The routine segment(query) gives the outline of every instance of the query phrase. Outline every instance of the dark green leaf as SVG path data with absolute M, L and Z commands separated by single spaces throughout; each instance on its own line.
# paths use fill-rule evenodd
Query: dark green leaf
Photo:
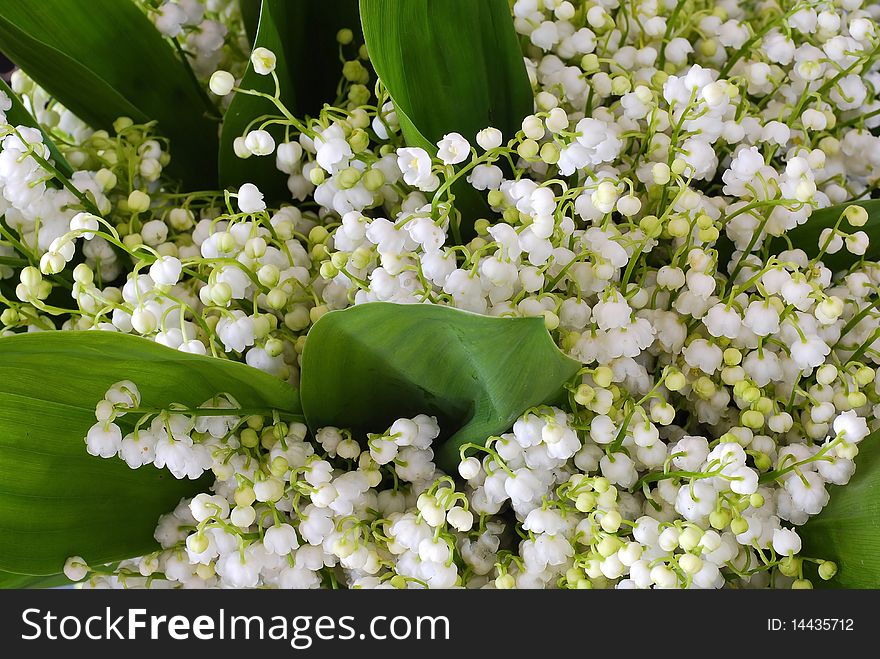
M 862 227 L 853 227 L 844 219 L 839 228 L 846 233 L 853 233 L 860 230 L 866 232 L 871 239 L 868 249 L 863 258 L 867 260 L 880 260 L 880 200 L 868 200 L 833 206 L 814 211 L 805 223 L 787 232 L 785 236 L 772 238 L 769 243 L 771 254 L 794 248 L 803 249 L 811 258 L 819 253 L 820 247 L 819 241 L 822 230 L 826 228 L 833 228 L 846 207 L 852 205 L 862 206 L 868 211 L 869 217 L 867 224 Z M 823 263 L 833 271 L 842 271 L 848 269 L 862 258 L 851 253 L 844 248 L 834 254 L 825 254 L 822 258 Z M 716 247 L 719 254 L 719 264 L 726 264 L 730 261 L 735 246 L 723 235 L 718 241 Z
M 12 107 L 6 113 L 7 122 L 14 126 L 21 125 L 38 128 L 43 135 L 43 141 L 48 147 L 54 165 L 59 172 L 66 177 L 70 177 L 74 170 L 58 149 L 54 142 L 39 125 L 6 82 L 0 79 L 0 91 L 6 94 L 12 102 Z
M 472 143 L 478 131 L 489 126 L 497 127 L 508 140 L 520 129 L 523 118 L 533 111 L 533 96 L 507 0 L 360 0 L 362 25 L 371 61 L 380 79 L 392 97 L 406 142 L 435 154 L 437 141 L 446 133 L 459 132 Z M 477 218 L 488 216 L 489 207 L 484 197 L 465 184 L 458 184 L 452 188 L 457 197 L 456 206 L 463 214 L 462 235 L 465 241 L 473 236 L 472 227 Z
M 112 384 L 125 378 L 134 381 L 140 389 L 144 406 L 162 407 L 174 402 L 196 407 L 220 392 L 232 395 L 243 408 L 274 408 L 298 415 L 300 408 L 295 391 L 275 378 L 239 363 L 182 353 L 141 338 L 116 333 L 67 331 L 23 334 L 0 339 L 0 571 L 42 575 L 59 573 L 67 556 L 82 555 L 89 563 L 101 564 L 140 554 L 154 549 L 152 534 L 159 516 L 173 509 L 180 499 L 204 490 L 209 482 L 177 481 L 169 472 L 149 467 L 132 470 L 119 458 L 103 459 L 87 455 L 83 438 L 94 421 L 94 406 Z
M 295 27 L 297 32 L 287 36 L 295 39 L 300 46 L 295 53 L 296 58 L 291 67 L 293 74 L 293 83 L 296 88 L 297 109 L 303 115 L 316 116 L 326 104 L 335 104 L 342 75 L 343 61 L 340 54 L 340 46 L 336 40 L 337 33 L 344 28 L 350 29 L 354 37 L 353 43 L 342 48 L 346 60 L 354 60 L 358 48 L 363 42 L 361 35 L 358 0 L 339 0 L 316 2 L 309 0 L 297 0 L 299 18 Z
M 257 33 L 261 4 L 261 0 L 239 0 L 240 11 L 249 43 L 253 46 L 255 42 Z
M 223 118 L 218 159 L 220 184 L 224 187 L 237 187 L 246 182 L 254 182 L 269 199 L 278 200 L 291 197 L 286 185 L 286 176 L 276 168 L 274 156 L 252 156 L 246 160 L 237 157 L 233 148 L 234 139 L 241 136 L 249 129 L 258 128 L 260 117 L 280 115 L 279 111 L 271 101 L 260 97 L 237 93 L 232 100 Z M 296 112 L 295 88 L 289 83 L 291 71 L 288 63 L 297 61 L 289 58 L 287 47 L 294 47 L 292 42 L 285 39 L 295 21 L 295 5 L 299 3 L 282 0 L 263 0 L 255 42 L 255 46 L 268 48 L 276 55 L 276 73 L 279 80 L 280 99 L 291 112 Z M 240 84 L 240 88 L 275 94 L 275 85 L 272 77 L 257 74 L 250 64 Z M 280 127 L 270 127 L 269 131 L 278 142 L 282 141 L 285 132 Z
M 301 395 L 305 416 L 313 432 L 326 424 L 350 428 L 359 434 L 382 431 L 397 418 L 422 413 L 437 415 L 445 442 L 436 451 L 439 465 L 453 472 L 459 460 L 458 448 L 466 442 L 483 443 L 490 436 L 507 431 L 518 416 L 531 407 L 556 400 L 581 365 L 558 351 L 540 318 L 492 318 L 441 306 L 371 303 L 325 314 L 310 331 L 303 351 Z
M 846 486 L 831 486 L 829 503 L 820 514 L 807 522 L 799 531 L 803 541 L 803 555 L 810 557 L 836 561 L 839 569 L 837 575 L 828 583 L 817 577 L 813 578 L 813 584 L 842 588 L 880 588 L 880 432 L 874 432 L 859 444 L 860 451 L 856 459 L 857 471 Z
M 96 128 L 111 129 L 113 121 L 120 116 L 127 116 L 138 122 L 157 120 L 159 132 L 171 140 L 172 158 L 170 170 L 190 186 L 201 188 L 215 183 L 217 124 L 208 116 L 215 111 L 193 76 L 168 43 L 133 2 L 116 0 L 4 0 L 0 9 L 0 49 L 69 109 Z
M 345 26 L 356 32 L 358 23 L 357 0 L 337 0 L 333 2 L 311 2 L 307 0 L 263 0 L 254 46 L 267 48 L 275 53 L 281 100 L 294 115 L 316 115 L 326 103 L 334 104 L 342 69 L 335 33 Z M 234 154 L 233 140 L 258 124 L 261 117 L 280 114 L 272 102 L 264 98 L 238 93 L 233 99 L 224 117 L 219 154 L 220 180 L 225 187 L 234 187 L 246 182 L 254 182 L 268 198 L 278 200 L 291 198 L 286 186 L 286 176 L 275 168 L 275 157 L 251 157 L 244 161 Z M 240 88 L 275 94 L 275 86 L 272 77 L 257 74 L 249 64 Z M 284 141 L 284 129 L 270 126 L 269 131 L 278 142 Z M 249 0 L 242 0 L 244 8 Z

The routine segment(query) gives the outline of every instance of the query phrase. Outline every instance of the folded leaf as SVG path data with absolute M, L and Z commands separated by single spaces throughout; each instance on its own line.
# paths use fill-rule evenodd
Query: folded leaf
M 312 431 L 327 425 L 351 428 L 355 433 L 382 432 L 396 418 L 424 413 L 437 416 L 443 433 L 435 450 L 439 465 L 453 473 L 459 460 L 459 447 L 466 442 L 484 443 L 487 438 L 507 431 L 518 416 L 531 407 L 559 399 L 564 384 L 576 374 L 581 365 L 558 351 L 540 318 L 492 318 L 441 306 L 371 303 L 325 314 L 308 334 L 302 360 L 301 393 L 304 413 Z
M 316 115 L 326 103 L 333 104 L 336 99 L 336 90 L 342 71 L 335 34 L 344 27 L 357 31 L 358 21 L 357 0 L 337 0 L 331 3 L 302 0 L 262 0 L 254 46 L 267 48 L 276 55 L 276 74 L 279 80 L 280 98 L 287 108 L 297 116 Z M 233 99 L 224 117 L 221 137 L 219 163 L 221 185 L 234 187 L 246 182 L 254 182 L 269 199 L 289 200 L 290 194 L 286 185 L 287 176 L 276 168 L 274 156 L 253 156 L 245 160 L 238 158 L 233 151 L 233 142 L 249 128 L 256 128 L 261 117 L 281 114 L 272 102 L 264 98 L 238 93 Z M 257 74 L 250 65 L 239 87 L 271 94 L 276 93 L 273 77 Z M 268 129 L 278 143 L 284 141 L 285 129 L 276 126 Z M 242 0 L 242 8 L 252 13 L 255 0 Z
M 55 144 L 24 106 L 18 97 L 5 81 L 0 78 L 0 92 L 4 93 L 12 102 L 12 107 L 5 113 L 7 122 L 14 126 L 23 125 L 39 129 L 43 135 L 43 141 L 49 149 L 54 165 L 63 176 L 70 177 L 74 170 L 58 149 Z
M 864 227 L 852 227 L 845 219 L 839 227 L 843 232 L 851 234 L 857 231 L 864 231 L 871 239 L 868 249 L 863 258 L 849 252 L 844 248 L 833 254 L 826 253 L 822 258 L 823 263 L 833 271 L 842 271 L 848 269 L 862 258 L 873 261 L 880 259 L 880 200 L 864 200 L 855 202 L 837 205 L 814 211 L 805 223 L 785 233 L 785 236 L 771 238 L 769 244 L 771 253 L 777 254 L 781 251 L 792 248 L 804 250 L 811 258 L 820 252 L 820 233 L 826 228 L 833 228 L 846 207 L 853 205 L 863 206 L 868 212 L 869 218 Z M 734 245 L 723 235 L 716 245 L 719 255 L 719 264 L 725 265 L 729 262 L 734 251 Z
M 46 575 L 59 573 L 67 556 L 82 555 L 89 563 L 101 564 L 142 554 L 156 547 L 152 535 L 159 516 L 172 510 L 180 499 L 206 489 L 210 481 L 176 480 L 169 472 L 149 466 L 132 471 L 120 458 L 104 459 L 87 455 L 84 438 L 89 427 L 94 424 L 94 407 L 113 383 L 126 378 L 137 383 L 145 406 L 162 407 L 174 402 L 196 407 L 220 392 L 232 395 L 243 408 L 274 408 L 298 415 L 300 408 L 295 390 L 275 378 L 240 363 L 182 353 L 141 338 L 109 332 L 66 331 L 24 334 L 0 338 L 0 570 L 23 574 Z
M 362 25 L 371 61 L 380 79 L 392 97 L 404 137 L 408 144 L 436 153 L 436 144 L 446 133 L 457 132 L 473 143 L 477 131 L 490 126 L 498 128 L 508 140 L 520 129 L 523 118 L 533 111 L 533 95 L 507 0 L 360 0 Z M 490 209 L 484 197 L 462 182 L 454 186 L 456 205 L 463 215 L 461 235 L 465 241 L 473 237 L 472 227 L 477 218 L 488 216 Z
M 133 2 L 116 0 L 4 0 L 0 9 L 0 49 L 64 105 L 95 128 L 111 129 L 113 121 L 120 116 L 127 116 L 138 122 L 157 120 L 159 132 L 170 139 L 172 159 L 169 169 L 191 187 L 205 187 L 215 183 L 217 124 L 208 116 L 215 111 L 191 74 L 172 48 Z
M 830 501 L 820 514 L 808 521 L 799 531 L 803 541 L 802 555 L 836 561 L 839 569 L 837 575 L 827 583 L 816 576 L 812 580 L 814 585 L 844 588 L 880 588 L 880 554 L 877 549 L 880 538 L 880 432 L 874 432 L 859 444 L 860 451 L 856 458 L 856 472 L 847 486 L 830 486 Z

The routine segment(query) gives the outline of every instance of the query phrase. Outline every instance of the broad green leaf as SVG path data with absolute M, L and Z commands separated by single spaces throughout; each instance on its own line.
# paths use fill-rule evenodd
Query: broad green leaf
M 533 96 L 507 0 L 360 0 L 362 26 L 371 61 L 380 79 L 392 97 L 406 142 L 435 154 L 437 142 L 447 133 L 459 132 L 472 143 L 478 131 L 489 126 L 497 127 L 508 140 L 520 129 L 523 118 L 533 111 Z M 457 208 L 463 213 L 462 237 L 466 240 L 473 236 L 472 226 L 477 219 L 490 213 L 486 200 L 465 183 L 453 186 Z
M 14 126 L 23 125 L 39 129 L 43 135 L 43 141 L 48 147 L 55 167 L 64 177 L 70 177 L 74 170 L 58 149 L 54 142 L 39 125 L 6 82 L 0 79 L 0 92 L 4 93 L 11 101 L 12 107 L 5 113 L 7 122 Z
M 520 128 L 522 119 L 533 110 L 533 97 L 507 0 L 360 0 L 362 25 L 371 61 L 397 108 L 406 140 L 412 144 L 435 150 L 434 144 L 446 133 L 457 131 L 471 141 L 483 127 L 493 126 L 501 130 L 507 140 Z
M 830 486 L 830 501 L 820 514 L 798 529 L 803 541 L 803 555 L 810 557 L 836 561 L 839 571 L 831 581 L 825 582 L 817 577 L 811 579 L 815 585 L 843 588 L 880 588 L 880 432 L 874 432 L 859 444 L 860 451 L 856 458 L 856 472 L 847 486 Z
M 823 229 L 834 227 L 845 208 L 851 205 L 863 206 L 868 211 L 869 219 L 864 227 L 853 227 L 844 219 L 839 228 L 843 231 L 850 234 L 860 230 L 866 232 L 871 239 L 868 249 L 863 258 L 846 251 L 845 247 L 836 253 L 823 255 L 822 262 L 833 271 L 847 270 L 862 258 L 866 260 L 880 260 L 880 200 L 867 200 L 832 206 L 814 211 L 805 223 L 787 232 L 785 236 L 772 238 L 769 242 L 770 252 L 775 253 L 792 248 L 802 249 L 812 258 L 820 252 L 820 236 Z M 735 247 L 726 237 L 722 237 L 716 245 L 719 255 L 719 264 L 725 264 L 729 262 Z
M 62 574 L 43 576 L 25 575 L 6 572 L 0 572 L 0 589 L 14 589 L 31 588 L 29 589 L 55 588 L 61 586 L 68 585 L 72 583 Z
M 581 366 L 557 349 L 539 318 L 503 318 L 482 316 L 447 307 L 418 304 L 369 303 L 326 314 L 315 324 L 308 336 L 302 358 L 301 394 L 304 413 L 312 431 L 327 425 L 351 428 L 355 433 L 381 432 L 397 418 L 424 413 L 438 416 L 442 445 L 435 449 L 439 465 L 453 473 L 459 460 L 458 449 L 464 442 L 484 443 L 487 438 L 507 431 L 518 416 L 531 407 L 559 399 L 565 384 Z
M 280 99 L 295 116 L 316 115 L 326 103 L 333 104 L 337 96 L 336 90 L 342 74 L 342 66 L 335 34 L 345 26 L 357 33 L 358 20 L 357 0 L 336 0 L 332 2 L 312 2 L 308 0 L 262 0 L 254 46 L 272 50 L 277 59 L 275 72 L 279 80 Z M 287 176 L 276 169 L 274 156 L 238 158 L 233 149 L 234 139 L 242 135 L 250 128 L 257 128 L 262 117 L 281 114 L 272 102 L 264 98 L 237 92 L 224 117 L 220 144 L 219 167 L 221 184 L 228 188 L 252 181 L 271 199 L 290 199 L 286 184 Z M 239 86 L 243 89 L 254 90 L 274 95 L 276 87 L 271 76 L 258 75 L 250 64 Z M 284 129 L 270 126 L 269 131 L 278 142 L 284 141 Z M 242 0 L 242 6 L 253 12 L 254 0 Z
M 232 395 L 244 409 L 279 409 L 296 416 L 301 411 L 295 390 L 275 378 L 240 363 L 182 353 L 141 338 L 116 333 L 67 331 L 22 334 L 0 339 L 0 570 L 24 574 L 46 575 L 59 573 L 67 556 L 80 555 L 92 564 L 102 564 L 145 553 L 155 547 L 152 534 L 159 516 L 173 509 L 181 498 L 194 495 L 210 483 L 175 479 L 168 471 L 147 467 L 132 471 L 120 458 L 104 459 L 88 455 L 83 437 L 94 422 L 94 406 L 112 384 L 124 378 L 135 382 L 142 393 L 142 406 L 160 408 L 176 402 L 196 407 L 220 392 Z
M 4 0 L 0 9 L 0 49 L 64 105 L 94 127 L 111 130 L 113 121 L 120 116 L 127 116 L 138 122 L 157 120 L 159 132 L 170 139 L 172 159 L 169 169 L 191 187 L 205 187 L 215 184 L 217 124 L 208 116 L 216 112 L 188 68 L 135 4 L 127 0 Z

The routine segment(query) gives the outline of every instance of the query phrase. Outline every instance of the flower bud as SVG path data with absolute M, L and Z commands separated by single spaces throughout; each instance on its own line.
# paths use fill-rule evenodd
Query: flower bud
M 224 96 L 229 94 L 232 90 L 235 84 L 235 80 L 231 73 L 223 70 L 218 70 L 213 73 L 209 81 L 209 87 L 212 93 L 219 96 Z
M 129 194 L 127 201 L 129 209 L 132 213 L 140 213 L 149 209 L 151 201 L 150 197 L 145 193 L 139 190 L 134 190 Z

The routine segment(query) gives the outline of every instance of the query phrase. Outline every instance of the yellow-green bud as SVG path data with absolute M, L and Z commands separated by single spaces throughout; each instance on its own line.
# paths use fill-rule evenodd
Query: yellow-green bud
M 581 60 L 581 67 L 584 72 L 589 73 L 596 72 L 599 68 L 599 60 L 597 55 L 591 53 L 583 56 Z
M 129 210 L 133 213 L 140 213 L 149 209 L 151 201 L 149 195 L 139 190 L 133 190 L 128 197 L 127 202 Z
M 488 193 L 488 203 L 493 207 L 501 207 L 504 203 L 505 199 L 504 195 L 501 191 L 497 190 L 493 190 Z
M 348 141 L 354 153 L 361 153 L 368 148 L 370 139 L 368 134 L 362 129 L 358 128 L 354 130 L 348 138 Z
M 255 448 L 259 443 L 259 436 L 257 432 L 249 427 L 240 432 L 240 441 L 242 445 L 247 448 Z
M 385 183 L 386 179 L 384 173 L 378 169 L 369 169 L 364 174 L 362 178 L 362 182 L 365 188 L 370 191 L 373 192 L 380 190 Z
M 720 509 L 710 513 L 709 520 L 711 526 L 717 530 L 721 530 L 727 527 L 731 519 L 730 513 L 725 509 Z
M 538 143 L 534 140 L 530 139 L 525 139 L 517 148 L 517 153 L 523 158 L 527 160 L 535 159 L 539 151 Z
M 357 185 L 361 177 L 361 172 L 357 169 L 353 167 L 348 167 L 341 171 L 336 178 L 340 189 L 345 190 L 350 189 Z
M 743 425 L 754 430 L 762 428 L 764 424 L 764 416 L 756 410 L 747 410 L 742 413 L 741 420 Z
M 324 227 L 319 225 L 312 228 L 308 235 L 308 241 L 312 244 L 322 244 L 326 242 L 329 237 L 329 231 Z
M 675 371 L 668 375 L 665 381 L 666 388 L 670 391 L 676 392 L 681 390 L 686 386 L 687 382 L 686 377 L 679 371 Z
M 741 363 L 742 359 L 742 353 L 736 348 L 730 347 L 725 349 L 723 353 L 723 359 L 725 364 L 729 366 L 735 366 Z
M 367 70 L 359 60 L 351 60 L 343 63 L 343 75 L 346 80 L 353 83 L 366 84 L 369 80 L 369 75 Z
M 578 387 L 574 395 L 574 399 L 578 404 L 586 406 L 595 398 L 595 390 L 590 386 L 586 384 L 580 384 Z
M 556 164 L 559 160 L 560 156 L 560 152 L 557 146 L 550 142 L 542 144 L 540 151 L 540 156 L 542 161 L 548 164 Z
M 818 573 L 821 579 L 825 580 L 829 580 L 835 576 L 838 570 L 837 564 L 832 561 L 824 561 L 819 565 L 818 569 Z
M 613 372 L 608 366 L 600 366 L 595 369 L 592 375 L 593 379 L 598 386 L 605 388 L 609 387 L 612 381 L 613 376 Z
M 801 560 L 792 556 L 787 556 L 781 560 L 778 567 L 780 571 L 784 576 L 793 577 L 797 576 L 800 570 Z
M 738 535 L 744 533 L 749 529 L 749 525 L 746 519 L 739 517 L 740 518 L 733 519 L 730 523 L 730 528 L 733 533 Z

